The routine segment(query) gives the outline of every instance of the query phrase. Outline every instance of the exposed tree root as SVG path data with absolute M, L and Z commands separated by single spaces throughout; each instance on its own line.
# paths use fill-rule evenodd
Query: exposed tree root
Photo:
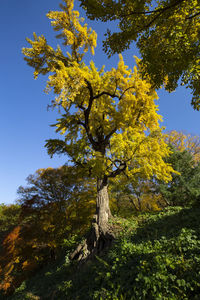
M 72 260 L 81 261 L 85 261 L 99 254 L 108 247 L 110 246 L 115 237 L 114 233 L 110 225 L 105 223 L 103 227 L 98 225 L 97 220 L 97 215 L 95 215 L 92 222 L 92 226 L 86 238 L 82 243 L 78 245 L 75 251 L 70 255 L 70 259 Z

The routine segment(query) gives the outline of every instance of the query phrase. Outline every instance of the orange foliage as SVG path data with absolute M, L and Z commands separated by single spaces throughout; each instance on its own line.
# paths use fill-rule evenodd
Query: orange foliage
M 177 150 L 182 151 L 186 150 L 191 153 L 196 163 L 200 162 L 200 137 L 196 135 L 186 134 L 173 130 L 174 131 L 170 131 L 166 136 L 166 142 L 174 146 Z
M 12 293 L 21 283 L 40 267 L 56 257 L 56 255 L 64 240 L 72 234 L 76 233 L 83 234 L 89 225 L 91 217 L 95 211 L 94 184 L 83 183 L 82 177 L 77 176 L 76 170 L 71 167 L 63 167 L 56 169 L 51 168 L 38 170 L 35 175 L 29 176 L 28 181 L 31 187 L 20 187 L 21 203 L 21 213 L 18 222 L 19 225 L 13 228 L 4 239 L 2 244 L 3 250 L 0 254 L 0 288 L 7 294 Z
M 12 272 L 15 266 L 19 261 L 19 248 L 17 244 L 20 243 L 20 231 L 21 227 L 20 226 L 16 226 L 6 237 L 3 242 L 3 250 L 0 257 L 1 273 L 0 271 L 1 280 L 0 285 L 0 289 L 4 290 L 4 292 L 8 293 L 13 290 L 13 284 L 16 278 L 13 277 Z

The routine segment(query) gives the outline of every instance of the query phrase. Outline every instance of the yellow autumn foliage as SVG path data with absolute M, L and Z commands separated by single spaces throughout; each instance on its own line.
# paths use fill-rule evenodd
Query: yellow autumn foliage
M 97 36 L 95 32 L 85 24 L 83 18 L 79 17 L 79 12 L 73 10 L 73 0 L 65 0 L 63 5 L 61 5 L 62 11 L 56 11 L 48 13 L 47 17 L 52 20 L 51 24 L 57 33 L 57 38 L 63 39 L 63 44 L 68 50 L 66 57 L 59 46 L 55 51 L 48 43 L 45 38 L 34 35 L 34 40 L 27 39 L 32 48 L 24 48 L 23 53 L 28 64 L 33 67 L 35 76 L 49 73 L 46 89 L 47 93 L 52 89 L 56 95 L 53 105 L 59 109 L 61 116 L 55 125 L 56 131 L 61 133 L 63 140 L 49 140 L 46 145 L 50 155 L 57 153 L 65 153 L 70 157 L 72 162 L 87 166 L 87 170 L 95 177 L 114 177 L 123 172 L 129 179 L 138 177 L 149 178 L 154 175 L 159 179 L 167 181 L 171 180 L 172 167 L 164 162 L 163 158 L 169 155 L 170 151 L 165 141 L 160 124 L 162 118 L 158 113 L 158 106 L 154 102 L 159 98 L 146 77 L 145 81 L 136 65 L 131 68 L 125 65 L 122 55 L 120 53 L 118 66 L 108 71 L 103 67 L 99 71 L 92 60 L 88 66 L 84 61 L 84 55 L 90 49 L 93 55 Z

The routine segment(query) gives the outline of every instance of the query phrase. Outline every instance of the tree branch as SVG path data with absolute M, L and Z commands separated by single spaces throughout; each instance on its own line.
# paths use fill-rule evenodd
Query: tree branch
M 106 177 L 111 178 L 113 178 L 120 174 L 121 172 L 125 171 L 125 170 L 127 166 L 125 162 L 120 162 L 120 164 L 118 168 L 112 172 Z
M 199 15 L 200 15 L 200 12 L 199 12 L 195 14 L 186 18 L 186 20 L 190 20 Z
M 116 132 L 117 128 L 118 127 L 114 127 L 112 131 L 111 129 L 111 132 L 107 135 L 106 135 L 104 140 L 106 145 L 108 143 L 111 136 Z
M 82 105 L 82 103 L 78 105 L 78 109 L 79 108 L 84 111 L 87 109 Z
M 129 87 L 123 91 L 123 92 L 119 98 L 119 100 L 121 100 L 125 93 L 130 89 L 134 88 L 134 86 L 131 86 Z
M 90 82 L 86 79 L 85 80 L 86 84 L 90 94 L 89 103 L 87 109 L 84 108 L 84 114 L 85 120 L 84 127 L 86 131 L 88 138 L 94 149 L 94 150 L 98 150 L 99 149 L 99 145 L 98 144 L 94 139 L 90 131 L 89 121 L 89 117 L 91 110 L 94 99 L 94 96 L 92 86 Z
M 133 15 L 145 15 L 149 14 L 160 13 L 159 15 L 166 11 L 167 10 L 168 10 L 176 6 L 185 0 L 179 0 L 174 3 L 168 6 L 161 8 L 156 9 L 151 11 L 147 11 L 139 12 L 133 11 L 127 14 L 121 15 L 118 17 L 127 17 Z
M 93 97 L 93 99 L 97 99 L 104 95 L 110 96 L 110 97 L 114 98 L 115 97 L 119 98 L 119 96 L 114 93 L 112 94 L 108 92 L 104 91 L 100 93 Z

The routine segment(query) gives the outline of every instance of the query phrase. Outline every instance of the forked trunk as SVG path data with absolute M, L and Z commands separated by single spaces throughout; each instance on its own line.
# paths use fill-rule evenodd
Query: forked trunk
M 108 222 L 111 216 L 111 212 L 109 206 L 108 185 L 106 175 L 102 178 L 97 178 L 97 190 L 96 209 L 96 213 L 93 218 L 92 227 L 88 235 L 82 244 L 78 245 L 76 249 L 71 255 L 71 259 L 80 260 L 78 261 L 87 259 L 92 256 L 99 253 L 108 246 L 109 246 L 114 238 L 114 234 L 113 234 Z

